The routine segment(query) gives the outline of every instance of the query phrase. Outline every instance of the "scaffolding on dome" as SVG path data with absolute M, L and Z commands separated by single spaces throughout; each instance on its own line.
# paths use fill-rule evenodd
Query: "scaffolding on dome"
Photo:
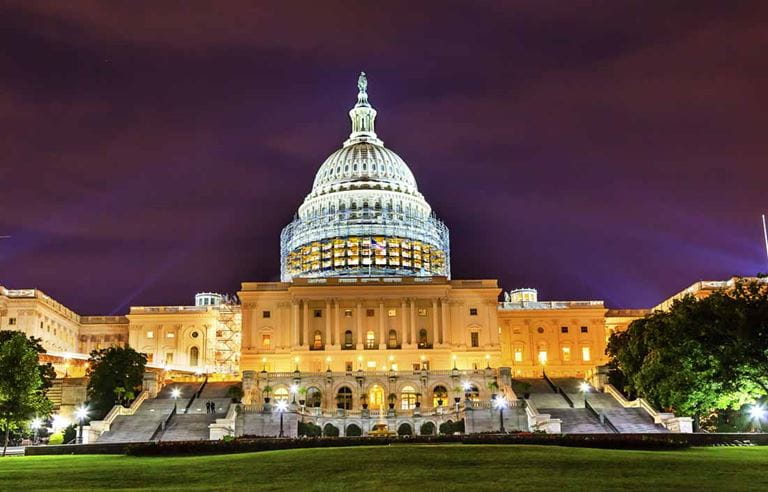
M 215 373 L 237 373 L 239 370 L 239 365 L 241 346 L 241 330 L 242 322 L 240 306 L 235 298 L 224 297 L 221 303 L 215 307 L 218 312 L 214 352 Z

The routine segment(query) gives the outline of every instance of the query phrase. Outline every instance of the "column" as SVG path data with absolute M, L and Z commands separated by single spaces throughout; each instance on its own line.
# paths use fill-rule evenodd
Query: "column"
M 362 304 L 360 300 L 358 300 L 356 306 L 356 337 L 355 335 L 356 343 L 356 349 L 363 349 L 362 340 L 362 318 L 363 314 L 362 309 Z
M 406 299 L 401 299 L 401 338 L 400 343 L 404 346 L 408 344 L 408 324 L 407 320 L 408 320 Z
M 410 340 L 412 345 L 416 347 L 418 340 L 416 334 L 416 299 L 410 299 Z
M 293 347 L 297 347 L 300 345 L 299 332 L 299 301 L 293 299 L 292 304 L 292 308 L 291 321 L 292 325 L 291 336 L 291 344 Z
M 448 298 L 441 298 L 441 325 L 442 331 L 440 341 L 441 345 L 448 343 L 449 335 L 449 326 L 448 311 L 447 307 L 448 303 Z
M 439 337 L 438 331 L 438 317 L 437 302 L 437 298 L 432 298 L 432 319 L 433 341 L 432 339 L 433 346 L 437 346 Z
M 332 314 L 331 303 L 331 299 L 326 299 L 325 306 L 325 333 L 323 342 L 325 346 L 329 346 L 332 344 L 331 331 L 331 321 Z
M 302 301 L 303 305 L 303 321 L 302 319 L 303 327 L 302 331 L 303 333 L 303 340 L 302 347 L 308 350 L 309 342 L 309 310 L 308 301 Z
M 335 304 L 334 313 L 335 314 L 334 321 L 334 347 L 339 348 L 341 343 L 340 334 L 340 308 L 338 299 L 334 299 L 334 306 Z
M 387 342 L 385 330 L 385 316 L 386 316 L 383 299 L 379 301 L 379 314 L 378 318 L 379 328 L 379 349 L 386 349 L 386 344 Z
M 489 300 L 486 304 L 489 329 L 490 329 L 489 336 L 490 336 L 489 341 L 490 345 L 497 346 L 499 345 L 499 331 L 498 320 L 496 315 L 498 307 L 497 301 L 493 301 Z

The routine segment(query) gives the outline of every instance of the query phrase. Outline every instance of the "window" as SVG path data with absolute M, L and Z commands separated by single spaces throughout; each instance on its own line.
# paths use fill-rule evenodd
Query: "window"
M 366 362 L 366 364 L 367 368 L 371 369 L 375 369 L 377 364 L 376 365 L 376 361 L 370 360 Z
M 439 385 L 433 389 L 433 406 L 438 407 L 443 405 L 447 402 L 448 398 L 448 392 L 445 386 Z
M 514 361 L 517 362 L 522 362 L 523 360 L 523 352 L 522 348 L 515 348 L 514 353 Z
M 345 362 L 345 371 L 348 372 L 348 373 L 353 371 L 353 363 L 352 361 L 349 361 Z
M 352 332 L 351 330 L 346 330 L 344 333 L 344 346 L 346 347 L 350 347 L 353 345 Z
M 197 366 L 199 363 L 199 351 L 198 347 L 193 346 L 190 350 L 189 361 L 190 366 Z
M 13 318 L 9 318 L 8 323 L 8 324 L 12 326 L 12 325 L 16 325 L 16 319 L 15 317 Z M 41 329 L 42 327 L 42 321 L 41 323 Z
M 314 317 L 317 318 L 321 318 L 322 316 L 322 310 L 318 309 L 315 309 L 313 312 Z
M 375 342 L 375 335 L 374 331 L 367 331 L 366 336 L 366 348 L 371 349 L 375 348 L 376 347 Z
M 562 326 L 561 329 L 561 333 L 566 334 L 567 334 L 569 329 L 568 328 L 567 326 Z
M 406 410 L 415 408 L 416 400 L 417 398 L 415 389 L 411 386 L 407 386 L 402 389 L 400 397 L 401 401 L 401 409 Z
M 542 327 L 538 327 L 537 329 L 537 333 L 542 334 L 544 333 L 544 328 Z
M 316 349 L 322 349 L 323 345 L 322 334 L 320 330 L 316 330 L 314 333 L 313 342 L 313 348 Z
M 570 361 L 571 359 L 571 351 L 570 347 L 562 347 L 562 351 L 563 361 Z
M 425 308 L 419 308 L 418 311 L 418 316 L 426 317 L 427 315 L 427 309 Z
M 397 333 L 394 329 L 389 331 L 388 338 L 388 348 L 396 348 L 398 345 Z
M 465 396 L 467 396 L 470 400 L 475 401 L 479 401 L 479 391 L 478 387 L 474 384 L 470 384 L 468 388 L 468 389 L 463 390 L 465 391 Z
M 262 337 L 262 347 L 267 349 L 271 348 L 271 335 L 269 334 L 263 334 Z
M 271 318 L 271 311 L 267 310 L 264 310 L 262 313 L 262 317 L 265 318 Z
M 428 337 L 427 330 L 425 329 L 420 329 L 419 332 L 419 339 L 418 343 L 421 345 L 426 345 L 428 342 Z
M 322 395 L 320 390 L 316 387 L 311 387 L 307 390 L 306 397 L 306 406 L 310 408 L 318 408 L 322 406 Z
M 195 331 L 191 333 L 191 337 L 193 338 L 197 338 L 199 337 L 199 333 L 196 331 Z
M 471 347 L 479 347 L 479 333 L 477 332 L 472 332 L 471 335 Z
M 478 311 L 477 308 L 470 308 L 469 311 L 469 315 L 472 316 L 476 316 L 478 315 Z
M 153 337 L 154 339 L 154 334 L 152 330 L 146 332 L 146 338 L 152 339 Z
M 352 317 L 352 310 L 350 309 L 345 309 L 344 312 L 344 317 Z
M 396 309 L 389 309 L 388 312 L 388 316 L 390 317 L 394 317 L 398 314 L 396 314 Z
M 273 395 L 276 402 L 284 401 L 287 402 L 289 401 L 289 393 L 288 389 L 284 387 L 280 387 L 275 390 Z
M 366 316 L 369 317 L 374 317 L 375 313 L 374 309 L 367 309 L 366 312 Z
M 546 364 L 547 360 L 547 351 L 545 350 L 540 349 L 538 355 L 538 359 L 540 364 Z
M 581 333 L 588 333 L 588 327 L 586 326 L 582 326 L 581 329 Z
M 582 360 L 585 361 L 590 361 L 591 359 L 590 348 L 588 347 L 582 347 Z
M 337 408 L 341 409 L 350 410 L 352 409 L 352 390 L 348 387 L 344 386 L 339 389 L 337 393 Z
M 166 338 L 175 338 L 175 333 L 171 332 L 167 332 L 169 333 L 166 333 Z
M 169 353 L 166 353 L 165 363 L 168 364 L 172 364 L 173 362 L 173 355 L 175 355 L 171 352 L 167 352 Z

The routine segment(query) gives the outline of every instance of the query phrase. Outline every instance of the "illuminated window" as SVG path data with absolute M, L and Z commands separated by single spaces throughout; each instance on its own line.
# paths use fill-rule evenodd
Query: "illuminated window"
M 375 348 L 375 335 L 374 331 L 368 331 L 366 334 L 366 348 L 370 349 Z
M 546 364 L 547 360 L 547 351 L 545 350 L 540 350 L 538 354 L 538 357 L 539 363 L 544 364 Z
M 479 347 L 479 333 L 477 332 L 472 332 L 471 335 L 471 347 Z
M 523 360 L 523 352 L 522 348 L 515 348 L 514 354 L 514 358 L 515 362 L 522 362 Z
M 439 385 L 433 389 L 433 407 L 439 407 L 447 403 L 448 397 L 448 392 L 445 386 Z
M 275 390 L 273 395 L 276 402 L 283 401 L 288 402 L 289 400 L 289 392 L 287 388 L 283 387 L 282 387 Z
M 395 317 L 396 315 L 396 309 L 389 309 L 388 312 L 388 316 L 391 317 Z
M 476 316 L 478 315 L 478 311 L 477 308 L 470 308 L 469 311 L 470 316 Z
M 588 333 L 588 327 L 586 326 L 582 326 L 581 329 L 581 333 Z
M 165 363 L 168 364 L 172 364 L 173 362 L 173 353 L 169 352 L 170 353 L 166 353 Z
M 590 361 L 591 359 L 590 348 L 588 347 L 582 347 L 582 360 L 585 361 Z
M 344 346 L 348 348 L 353 346 L 353 342 L 352 333 L 349 329 L 344 332 Z
M 422 316 L 423 317 L 427 316 L 427 309 L 425 308 L 419 308 L 418 311 L 418 316 Z
M 153 331 L 147 331 L 146 334 L 146 338 L 150 338 L 148 339 L 154 338 L 154 334 Z
M 371 360 L 367 361 L 367 364 L 366 364 L 369 369 L 375 369 L 377 364 L 376 365 L 376 361 Z
M 562 326 L 561 329 L 561 333 L 566 334 L 567 334 L 569 330 L 567 326 Z
M 149 352 L 145 354 L 147 358 L 147 362 L 149 363 L 153 363 L 154 361 L 154 354 L 151 352 Z
M 344 314 L 345 317 L 352 317 L 352 310 L 350 309 L 345 309 Z
M 198 347 L 193 346 L 190 350 L 190 365 L 193 366 L 197 366 L 199 363 L 199 351 Z
M 271 335 L 269 334 L 263 334 L 262 337 L 262 347 L 267 349 L 271 347 Z
M 268 310 L 266 310 L 262 312 L 262 317 L 265 318 L 270 318 L 271 316 L 271 312 Z
M 402 389 L 400 397 L 401 401 L 401 407 L 403 410 L 407 410 L 415 408 L 416 400 L 416 393 L 415 389 L 411 386 L 407 386 Z
M 323 347 L 322 334 L 320 330 L 316 330 L 314 333 L 313 346 L 313 348 L 318 349 L 324 348 Z
M 388 348 L 397 348 L 398 344 L 397 333 L 395 329 L 389 331 L 388 336 Z
M 169 333 L 166 333 L 166 338 L 175 338 L 175 333 L 171 332 L 167 332 Z
M 571 359 L 571 351 L 570 347 L 563 347 L 562 350 L 563 357 L 563 361 L 570 361 Z

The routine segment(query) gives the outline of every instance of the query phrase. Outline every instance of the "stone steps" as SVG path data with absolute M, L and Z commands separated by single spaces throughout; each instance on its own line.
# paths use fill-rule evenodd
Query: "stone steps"
M 176 415 L 158 440 L 166 441 L 209 440 L 209 425 L 217 419 L 217 414 L 204 414 L 198 414 Z
M 551 418 L 556 418 L 561 419 L 561 431 L 564 433 L 613 433 L 612 429 L 606 424 L 602 424 L 598 418 L 590 411 L 584 408 L 540 408 L 539 412 L 543 414 L 550 414 Z
M 616 408 L 604 410 L 607 418 L 621 433 L 667 433 L 669 431 L 661 425 L 655 424 L 650 415 L 642 408 Z

